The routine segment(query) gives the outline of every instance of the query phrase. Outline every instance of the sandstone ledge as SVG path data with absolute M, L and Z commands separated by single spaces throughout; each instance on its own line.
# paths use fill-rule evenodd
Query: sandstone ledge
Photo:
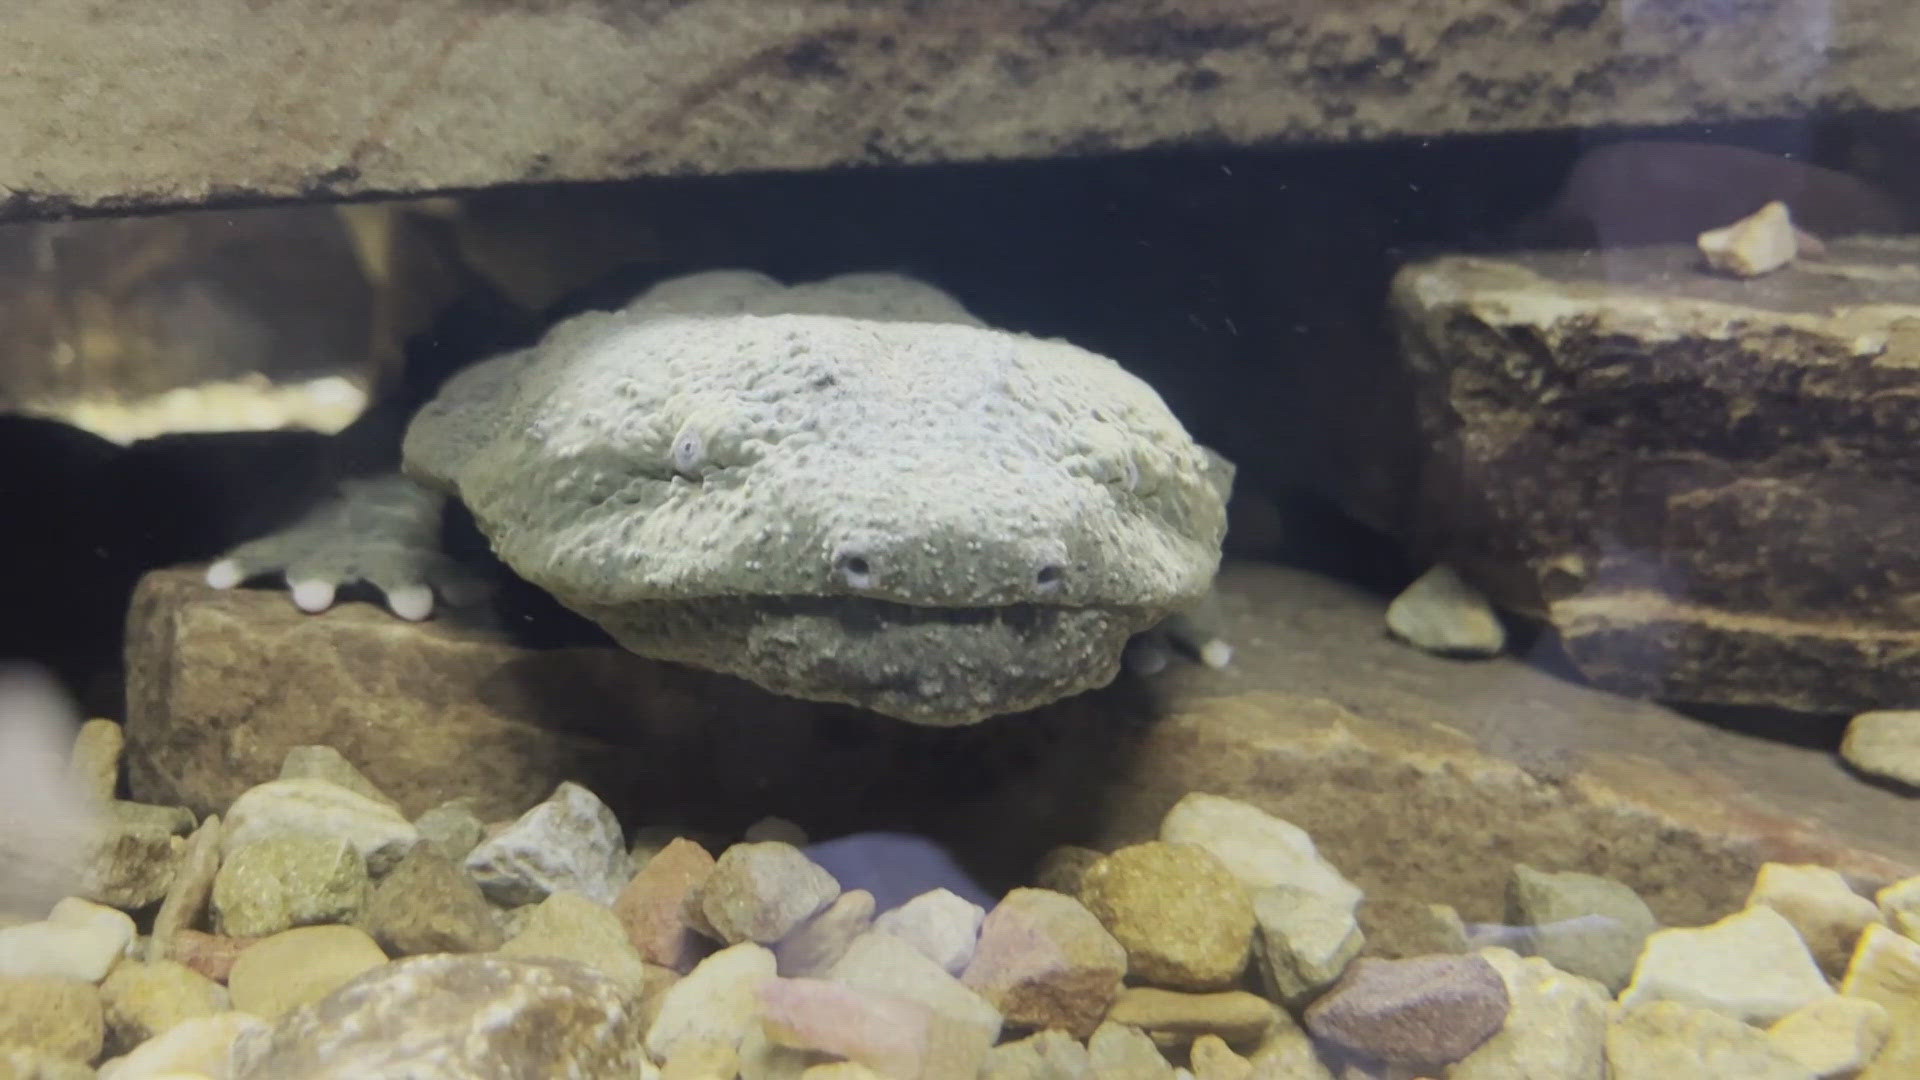
M 336 746 L 412 813 L 454 795 L 480 795 L 490 819 L 515 813 L 564 778 L 581 779 L 647 821 L 688 814 L 745 823 L 769 812 L 799 820 L 818 835 L 860 828 L 918 828 L 949 837 L 975 865 L 1014 881 L 1047 845 L 1068 840 L 1110 844 L 1147 837 L 1168 807 L 1191 789 L 1243 797 L 1301 824 L 1354 881 L 1377 894 L 1456 903 L 1468 918 L 1498 919 L 1510 862 L 1611 874 L 1636 886 L 1665 920 L 1702 922 L 1738 905 L 1763 860 L 1824 862 L 1870 885 L 1920 868 L 1910 801 L 1852 778 L 1830 754 L 1741 735 L 1655 707 L 1572 686 L 1512 659 L 1460 663 L 1428 657 L 1385 638 L 1381 601 L 1308 574 L 1240 564 L 1226 572 L 1224 603 L 1239 657 L 1224 673 L 1184 666 L 1147 688 L 1125 685 L 968 730 L 919 729 L 850 710 L 778 699 L 738 682 L 598 648 L 534 652 L 438 622 L 408 626 L 363 603 L 304 617 L 280 593 L 208 591 L 190 570 L 160 571 L 142 583 L 130 623 L 128 761 L 134 798 L 212 809 L 275 772 L 288 746 L 317 741 Z
M 1899 0 L 1757 0 L 1738 8 L 1738 32 L 1688 5 L 1601 0 L 1463 0 L 1453 3 L 1272 4 L 1233 0 L 1127 0 L 1091 5 L 1064 0 L 950 0 L 913 4 L 844 0 L 558 0 L 554 3 L 372 0 L 326 5 L 187 0 L 74 5 L 63 0 L 18 0 L 8 8 L 9 72 L 0 82 L 0 217 L 81 207 L 134 207 L 231 198 L 414 192 L 531 181 L 1059 156 L 1197 143 L 1234 145 L 1798 116 L 1815 109 L 1902 109 L 1920 106 L 1909 43 L 1920 38 L 1920 10 Z

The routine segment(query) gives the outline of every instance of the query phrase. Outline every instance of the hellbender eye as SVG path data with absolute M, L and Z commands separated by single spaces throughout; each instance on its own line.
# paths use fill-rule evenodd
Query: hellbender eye
M 706 453 L 705 440 L 697 430 L 688 427 L 677 435 L 672 446 L 672 457 L 675 469 L 681 474 L 691 478 L 696 477 L 701 469 L 706 463 Z

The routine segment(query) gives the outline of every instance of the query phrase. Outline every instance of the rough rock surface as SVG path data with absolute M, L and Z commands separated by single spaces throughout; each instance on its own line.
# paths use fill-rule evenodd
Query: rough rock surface
M 1086 1038 L 1095 1030 L 1119 990 L 1127 969 L 1127 952 L 1078 900 L 1048 890 L 1016 888 L 985 917 L 971 963 L 961 976 L 964 983 L 1000 1010 L 1007 1024 L 1024 1027 L 1064 1029 L 1076 1038 Z
M 1560 0 L 1370 9 L 1246 5 L 1225 0 L 1181 4 L 941 3 L 913 11 L 841 0 L 769 10 L 756 0 L 705 0 L 658 9 L 587 0 L 545 7 L 479 6 L 444 0 L 313 17 L 302 8 L 264 9 L 240 0 L 176 0 L 129 17 L 76 18 L 63 0 L 33 0 L 12 14 L 22 62 L 0 111 L 2 212 L 192 201 L 218 193 L 306 196 L 484 186 L 511 182 L 1045 156 L 1218 141 L 1317 140 L 1798 116 L 1822 106 L 1893 110 L 1920 105 L 1906 80 L 1912 10 L 1892 0 L 1848 0 L 1822 15 L 1822 34 L 1809 36 L 1800 4 L 1765 2 L 1743 15 L 1741 35 L 1720 35 L 1685 9 L 1596 6 Z
M 1908 706 L 1920 665 L 1920 616 L 1909 601 L 1920 545 L 1910 501 L 1920 474 L 1920 412 L 1885 405 L 1919 393 L 1920 239 L 1864 239 L 1836 241 L 1825 255 L 1746 282 L 1705 273 L 1688 247 L 1439 258 L 1405 267 L 1396 278 L 1392 304 L 1427 452 L 1417 491 L 1404 492 L 1403 505 L 1356 508 L 1454 565 L 1504 606 L 1545 617 L 1558 630 L 1575 665 L 1598 684 L 1627 694 L 1700 703 L 1774 705 L 1821 713 Z
M 403 450 L 407 474 L 459 498 L 507 566 L 638 653 L 737 675 L 785 695 L 855 704 L 922 724 L 968 724 L 1110 683 L 1128 637 L 1204 596 L 1219 562 L 1231 466 L 1196 444 L 1151 386 L 1110 359 L 1061 341 L 986 329 L 942 291 L 896 274 L 849 274 L 788 288 L 757 272 L 716 271 L 666 280 L 616 312 L 587 312 L 555 326 L 537 345 L 462 370 L 410 421 Z
M 638 1006 L 615 983 L 578 964 L 559 961 L 440 955 L 404 959 L 369 972 L 319 1001 L 282 1017 L 272 1028 L 246 1032 L 235 1045 L 230 1075 L 236 1080 L 354 1075 L 404 1075 L 422 1080 L 550 1075 L 612 1076 L 639 1075 L 643 1064 Z
M 1154 841 L 1122 848 L 1088 870 L 1081 884 L 1080 899 L 1127 951 L 1129 976 L 1139 982 L 1170 988 L 1199 991 L 1226 989 L 1238 979 L 1248 963 L 1256 924 L 1253 902 L 1242 884 L 1216 856 L 1194 844 Z
M 1317 1037 L 1372 1058 L 1405 1065 L 1440 1065 L 1460 1060 L 1501 1030 L 1508 1016 L 1510 1001 L 1506 984 L 1499 972 L 1481 956 L 1447 956 L 1400 960 L 1362 959 L 1351 966 L 1341 981 L 1304 1012 L 1306 1027 Z
M 1763 861 L 1810 862 L 1836 867 L 1865 892 L 1920 871 L 1920 840 L 1909 827 L 1911 800 L 1861 782 L 1825 751 L 1752 738 L 1660 708 L 1582 689 L 1505 657 L 1467 664 L 1427 656 L 1384 637 L 1380 600 L 1307 573 L 1230 563 L 1219 600 L 1223 628 L 1241 652 L 1229 670 L 1174 665 L 1144 692 L 1123 685 L 976 732 L 985 745 L 1030 754 L 1024 740 L 1044 731 L 1047 752 L 978 797 L 928 802 L 954 776 L 955 734 L 774 696 L 743 683 L 609 649 L 532 650 L 437 621 L 406 625 L 381 608 L 353 602 L 311 617 L 270 591 L 213 592 L 186 570 L 149 576 L 130 639 L 136 643 L 128 732 L 136 798 L 216 809 L 253 780 L 274 777 L 288 746 L 337 740 L 380 787 L 414 812 L 469 792 L 488 791 L 482 817 L 511 818 L 569 777 L 626 806 L 787 805 L 858 820 L 877 805 L 911 808 L 909 821 L 948 838 L 962 859 L 1039 857 L 1063 835 L 1109 847 L 1157 836 L 1168 809 L 1194 790 L 1236 798 L 1307 830 L 1319 852 L 1370 892 L 1419 900 L 1446 898 L 1471 922 L 1499 922 L 1510 861 L 1584 868 L 1630 885 L 1666 925 L 1703 924 L 1741 906 Z M 848 747 L 816 738 L 820 722 L 860 734 L 858 773 L 887 781 L 821 785 L 819 775 L 846 775 Z M 1143 709 L 1156 721 L 1119 734 L 1108 718 Z M 603 724 L 604 740 L 583 735 L 581 717 Z

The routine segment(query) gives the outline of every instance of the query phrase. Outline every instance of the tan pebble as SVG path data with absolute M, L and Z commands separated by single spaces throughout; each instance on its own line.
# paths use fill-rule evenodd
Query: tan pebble
M 1250 956 L 1256 917 L 1246 888 L 1217 857 L 1199 845 L 1153 841 L 1122 848 L 1088 869 L 1081 883 L 1080 899 L 1127 951 L 1130 976 L 1140 982 L 1182 990 L 1203 991 L 1230 987 L 1245 969 Z
M 718 1043 L 701 1041 L 692 1041 L 678 1045 L 662 1066 L 659 1080 L 731 1080 L 739 1073 L 739 1055 L 733 1047 Z
M 1123 990 L 1107 1013 L 1107 1021 L 1141 1029 L 1153 1037 L 1157 1045 L 1164 1049 L 1182 1046 L 1205 1034 L 1220 1036 L 1226 1043 L 1251 1047 L 1261 1042 L 1276 1019 L 1277 1006 L 1257 994 L 1239 990 L 1205 993 L 1188 993 L 1145 987 L 1131 987 Z
M 1190 1066 L 1197 1080 L 1248 1080 L 1255 1070 L 1252 1062 L 1238 1054 L 1217 1034 L 1205 1034 L 1195 1040 L 1190 1050 Z
M 1774 1023 L 1767 1032 L 1774 1045 L 1819 1078 L 1854 1076 L 1883 1049 L 1891 1028 L 1886 1009 L 1874 1001 L 1839 995 L 1800 1008 Z
M 183 1021 L 162 1034 L 145 1042 L 124 1056 L 102 1063 L 98 1080 L 148 1080 L 157 1075 L 224 1075 L 233 1043 L 245 1032 L 265 1027 L 265 1022 L 251 1014 L 229 1011 Z
M 1787 206 L 1776 199 L 1751 215 L 1725 227 L 1708 231 L 1698 235 L 1697 246 L 1710 268 L 1720 272 L 1743 278 L 1756 277 L 1782 268 L 1797 256 L 1797 236 Z
M 105 1025 L 99 993 L 91 983 L 54 975 L 0 976 L 0 1045 L 12 1044 L 30 1047 L 56 1057 L 89 1061 L 98 1057 L 104 1045 Z
M 127 960 L 117 965 L 100 986 L 110 1050 L 123 1053 L 187 1020 L 211 1015 L 228 1009 L 228 993 L 220 984 L 174 960 L 143 962 Z
M 1825 866 L 1772 863 L 1762 865 L 1747 900 L 1747 906 L 1766 905 L 1779 912 L 1800 934 L 1822 971 L 1831 978 L 1841 977 L 1857 941 L 1865 927 L 1882 919 L 1876 903 L 1854 892 L 1839 872 Z
M 217 815 L 210 815 L 193 832 L 186 841 L 172 880 L 153 923 L 150 959 L 168 959 L 178 931 L 195 927 L 204 915 L 220 862 L 222 819 Z
M 1898 881 L 1879 890 L 1875 895 L 1875 901 L 1885 922 L 1908 938 L 1920 941 L 1920 875 Z
M 356 976 L 387 962 L 387 957 L 368 934 L 351 926 L 323 925 L 296 928 L 262 939 L 239 954 L 233 964 L 228 983 L 234 1008 L 272 1021 L 293 1008 L 321 999 Z
M 117 790 L 119 773 L 125 741 L 124 732 L 119 724 L 107 719 L 92 719 L 83 724 L 77 733 L 69 756 L 68 775 L 80 792 L 97 803 L 105 804 L 113 800 Z

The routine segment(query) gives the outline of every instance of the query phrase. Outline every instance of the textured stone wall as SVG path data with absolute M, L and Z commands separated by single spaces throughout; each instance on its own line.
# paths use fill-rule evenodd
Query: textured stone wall
M 1359 0 L 1339 4 L 1242 0 L 503 0 L 345 0 L 324 4 L 235 0 L 12 0 L 3 19 L 6 65 L 0 69 L 0 216 L 201 201 L 229 196 L 305 196 L 448 189 L 522 181 L 1055 156 L 1195 143 L 1242 144 L 1792 116 L 1816 109 L 1920 107 L 1920 8 L 1903 0 Z

